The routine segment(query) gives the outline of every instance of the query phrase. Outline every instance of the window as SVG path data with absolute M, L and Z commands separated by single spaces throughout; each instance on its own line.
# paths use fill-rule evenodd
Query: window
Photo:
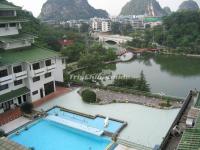
M 45 78 L 51 77 L 51 71 L 50 73 L 46 73 L 45 76 Z
M 14 85 L 17 86 L 22 84 L 23 82 L 23 80 L 16 80 L 18 81 L 14 81 Z
M 32 95 L 34 95 L 38 94 L 38 90 L 33 92 L 32 91 Z
M 10 10 L 8 10 L 2 11 L 4 10 L 0 11 L 0 16 L 3 17 L 7 17 L 14 16 L 14 11 Z
M 0 24 L 0 28 L 5 28 L 6 26 L 6 24 Z
M 51 60 L 46 60 L 45 62 L 46 66 L 51 66 Z
M 22 104 L 22 100 L 21 96 L 16 99 L 18 99 L 18 103 L 19 105 Z
M 13 67 L 14 74 L 15 73 L 23 72 L 22 71 L 22 66 L 20 65 L 21 66 L 17 66 Z
M 39 63 L 35 63 L 34 65 L 33 63 L 33 70 L 41 69 L 40 68 L 40 64 Z
M 26 102 L 27 100 L 27 96 L 25 95 L 23 95 L 23 101 Z
M 6 84 L 1 86 L 0 87 L 0 91 L 2 91 L 6 89 L 8 89 L 8 84 Z
M 15 23 L 10 23 L 10 27 L 16 27 L 18 25 Z
M 0 73 L 0 78 L 3 77 L 8 76 L 8 73 L 6 69 L 5 70 L 1 70 Z
M 63 57 L 62 61 L 62 64 L 65 64 L 65 59 Z
M 33 77 L 33 82 L 36 82 L 40 80 L 40 76 L 36 76 L 38 77 Z

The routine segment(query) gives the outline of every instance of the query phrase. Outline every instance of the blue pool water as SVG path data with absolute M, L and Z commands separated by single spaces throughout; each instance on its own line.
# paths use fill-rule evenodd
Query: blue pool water
M 100 137 L 80 131 L 66 126 L 61 125 L 57 123 L 45 120 L 44 121 L 43 119 L 28 127 L 30 128 L 26 131 L 23 129 L 21 130 L 19 135 L 13 134 L 9 136 L 9 139 L 22 145 L 28 148 L 32 147 L 36 150 L 104 150 L 111 142 L 110 138 L 104 137 Z
M 55 108 L 51 110 L 47 113 L 50 115 L 53 115 L 58 114 L 59 117 L 75 122 L 79 123 L 92 127 L 102 130 L 107 131 L 112 133 L 116 133 L 118 129 L 119 130 L 123 125 L 123 123 L 111 120 L 109 120 L 109 124 L 108 127 L 104 128 L 104 120 L 106 119 L 98 117 L 94 119 L 92 119 L 78 115 L 72 113 L 60 111 L 60 108 Z

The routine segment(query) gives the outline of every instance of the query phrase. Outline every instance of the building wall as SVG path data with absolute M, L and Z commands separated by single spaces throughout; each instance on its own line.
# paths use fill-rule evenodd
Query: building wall
M 31 46 L 32 42 L 33 41 L 31 41 L 25 40 L 27 41 L 22 41 L 14 42 L 3 45 L 3 47 L 2 48 L 6 50 L 19 48 Z
M 15 35 L 19 33 L 18 31 L 18 27 L 9 27 L 7 28 L 0 28 L 0 36 L 6 36 L 11 35 Z
M 56 59 L 56 69 L 54 73 L 53 74 L 55 78 L 55 81 L 64 82 L 63 73 L 64 68 L 65 70 L 65 60 L 63 64 L 61 57 L 60 59 L 58 59 L 60 58 Z
M 14 65 L 5 67 L 5 68 L 2 67 L 1 70 L 5 69 L 6 67 L 8 71 L 8 75 L 12 75 L 13 77 L 12 82 L 8 84 L 9 88 L 4 90 L 0 91 L 0 95 L 10 92 L 13 90 L 16 90 L 23 87 L 28 87 L 26 88 L 30 89 L 30 97 L 33 102 L 40 99 L 41 97 L 40 93 L 40 89 L 43 89 L 43 96 L 45 96 L 45 93 L 44 84 L 51 82 L 53 82 L 54 84 L 54 90 L 55 92 L 55 81 L 63 82 L 64 81 L 63 76 L 63 69 L 65 68 L 65 64 L 62 63 L 62 59 L 60 58 L 56 58 L 58 59 L 51 59 L 52 65 L 52 66 L 55 65 L 56 66 L 55 69 L 48 71 L 46 66 L 45 64 L 45 60 L 39 62 L 40 64 L 40 69 L 43 69 L 43 67 L 45 71 L 41 74 L 37 75 L 40 76 L 40 80 L 35 82 L 33 82 L 33 77 L 36 77 L 32 68 L 32 66 L 33 64 L 24 63 L 20 65 L 22 65 L 22 71 L 26 70 L 27 72 L 28 77 L 27 77 L 23 79 L 23 83 L 17 86 L 14 86 L 14 81 L 16 80 L 15 75 L 12 70 L 14 69 L 12 69 Z M 47 78 L 45 78 L 45 74 L 51 72 L 51 76 Z M 34 95 L 33 94 L 34 91 L 38 91 L 38 93 Z

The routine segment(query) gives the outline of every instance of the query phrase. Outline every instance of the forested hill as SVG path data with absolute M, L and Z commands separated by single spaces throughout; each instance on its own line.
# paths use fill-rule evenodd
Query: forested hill
M 194 11 L 195 10 L 199 10 L 199 6 L 198 5 L 195 1 L 191 0 L 186 0 L 188 1 L 184 1 L 179 7 L 179 11 L 188 10 Z
M 148 12 L 148 7 L 151 5 L 149 0 L 132 0 L 126 4 L 122 9 L 120 15 L 143 15 Z M 156 16 L 161 16 L 166 15 L 166 12 L 162 9 L 160 5 L 156 0 L 152 0 L 151 2 L 152 2 L 153 11 Z
M 191 53 L 196 53 L 200 54 L 200 11 L 184 11 L 182 12 L 178 12 L 174 13 L 169 16 L 164 18 L 163 22 L 163 26 L 155 28 L 154 30 L 155 34 L 155 38 L 158 43 L 163 44 L 167 46 L 172 48 L 176 48 L 178 52 Z
M 90 5 L 89 4 L 87 0 L 47 0 L 47 2 L 43 5 L 40 16 L 38 17 L 42 20 L 47 21 L 51 20 L 62 21 L 71 20 L 84 19 L 88 19 L 94 17 L 101 17 L 106 18 L 108 17 L 108 13 L 105 11 L 100 9 L 96 9 L 94 8 Z

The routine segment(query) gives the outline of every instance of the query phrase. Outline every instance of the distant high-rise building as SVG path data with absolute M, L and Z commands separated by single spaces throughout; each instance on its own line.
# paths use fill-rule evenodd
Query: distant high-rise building
M 92 18 L 91 21 L 91 27 L 93 31 L 98 32 L 110 32 L 111 30 L 111 20 L 110 19 L 98 18 Z

